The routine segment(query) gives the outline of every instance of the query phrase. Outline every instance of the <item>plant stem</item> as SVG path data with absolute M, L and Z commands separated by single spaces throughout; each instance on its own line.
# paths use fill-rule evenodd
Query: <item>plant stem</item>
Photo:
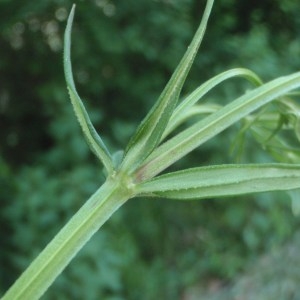
M 28 268 L 13 285 L 2 298 L 2 300 L 30 300 L 39 299 L 56 278 L 91 237 L 120 206 L 133 196 L 133 194 L 129 187 L 127 177 L 117 174 L 108 178 L 106 182 L 100 187 L 62 229 L 39 255 L 31 264 Z

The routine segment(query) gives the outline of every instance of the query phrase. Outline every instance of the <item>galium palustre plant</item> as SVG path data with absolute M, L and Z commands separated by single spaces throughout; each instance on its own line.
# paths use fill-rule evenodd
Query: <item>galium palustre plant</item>
M 75 7 L 72 8 L 67 24 L 64 40 L 64 68 L 68 91 L 76 115 L 89 146 L 104 166 L 106 177 L 106 181 L 90 198 L 71 219 L 41 253 L 2 298 L 4 300 L 31 300 L 40 298 L 55 279 L 90 238 L 117 209 L 130 199 L 137 196 L 158 197 L 182 200 L 188 200 L 234 196 L 250 193 L 283 190 L 288 191 L 297 210 L 297 195 L 300 189 L 300 149 L 291 145 L 278 134 L 280 130 L 292 130 L 300 142 L 300 108 L 290 97 L 300 86 L 300 72 L 275 79 L 267 83 L 262 83 L 261 79 L 252 71 L 240 68 L 227 71 L 217 75 L 199 86 L 195 91 L 179 102 L 180 93 L 203 37 L 214 0 L 208 0 L 201 23 L 191 43 L 168 83 L 155 104 L 136 130 L 124 151 L 111 154 L 91 123 L 89 116 L 76 90 L 70 61 L 71 31 Z M 242 126 L 236 140 L 237 148 L 245 136 L 244 132 L 250 130 L 258 142 L 279 162 L 262 164 L 229 164 L 198 167 L 162 174 L 167 168 L 202 144 L 237 122 L 241 122 Z M 199 104 L 205 95 L 216 86 L 233 77 L 242 77 L 253 84 L 253 88 L 241 96 L 224 106 L 213 104 Z M 186 128 L 179 132 L 175 131 L 181 124 L 195 117 L 199 119 L 193 123 L 188 122 Z M 265 108 L 271 102 L 275 103 L 274 109 L 270 111 Z M 284 159 L 280 153 L 284 153 Z

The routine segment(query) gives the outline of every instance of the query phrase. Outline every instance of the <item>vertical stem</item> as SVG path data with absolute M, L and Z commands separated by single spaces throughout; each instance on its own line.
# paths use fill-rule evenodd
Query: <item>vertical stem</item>
M 77 253 L 91 237 L 116 210 L 129 199 L 132 195 L 127 187 L 126 182 L 118 175 L 107 180 L 90 198 L 62 229 L 39 255 L 31 264 L 7 292 L 1 300 L 32 300 L 39 299 L 56 278 L 63 270 Z

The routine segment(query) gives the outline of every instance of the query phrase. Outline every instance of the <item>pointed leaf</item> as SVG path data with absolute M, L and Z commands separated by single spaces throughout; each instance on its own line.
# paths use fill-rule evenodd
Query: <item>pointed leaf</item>
M 101 138 L 97 133 L 94 127 L 91 122 L 87 112 L 76 90 L 76 89 L 73 77 L 71 62 L 71 30 L 74 16 L 75 6 L 74 4 L 69 16 L 65 32 L 64 41 L 64 68 L 65 76 L 70 97 L 76 116 L 79 122 L 82 129 L 87 142 L 91 149 L 104 165 L 108 173 L 111 173 L 113 170 L 113 163 L 110 154 Z
M 174 120 L 170 126 L 168 126 L 163 135 L 161 140 L 163 140 L 175 129 L 180 125 L 190 119 L 191 117 L 198 116 L 208 115 L 215 112 L 221 108 L 222 106 L 215 104 L 207 104 L 197 105 L 197 104 L 190 107 L 188 107 L 177 116 L 176 120 Z
M 262 82 L 258 76 L 250 70 L 241 68 L 235 68 L 237 69 L 232 69 L 221 73 L 210 79 L 204 83 L 182 101 L 174 111 L 170 119 L 170 121 L 165 131 L 164 136 L 168 135 L 171 132 L 180 124 L 183 117 L 181 116 L 185 115 L 187 110 L 201 99 L 205 95 L 215 87 L 225 81 L 234 77 L 242 77 L 246 79 L 252 83 L 256 86 L 262 85 Z
M 142 183 L 137 186 L 137 191 L 142 194 L 150 195 L 168 198 L 185 200 L 209 198 L 230 196 L 261 192 L 285 190 L 296 189 L 300 189 L 300 165 L 280 164 L 258 164 L 240 165 L 220 165 L 205 167 L 194 168 L 162 175 L 146 182 Z
M 211 10 L 213 4 L 213 0 L 208 0 L 201 23 L 189 47 L 167 85 L 163 91 L 157 102 L 138 128 L 135 134 L 130 141 L 126 151 L 126 155 L 123 164 L 123 169 L 132 169 L 139 164 L 150 154 L 160 141 L 162 134 L 165 129 L 178 100 L 180 92 L 184 83 L 203 37 Z
M 136 177 L 140 180 L 151 178 L 175 162 L 194 149 L 244 117 L 264 105 L 292 90 L 300 87 L 300 72 L 287 76 L 278 78 L 255 89 L 248 92 L 234 101 L 225 106 L 216 112 L 201 120 L 172 138 L 157 148 L 147 159 L 137 172 Z

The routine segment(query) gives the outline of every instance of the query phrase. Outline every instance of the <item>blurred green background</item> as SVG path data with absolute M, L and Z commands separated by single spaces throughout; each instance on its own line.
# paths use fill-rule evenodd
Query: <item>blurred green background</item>
M 133 199 L 113 216 L 85 247 L 56 281 L 43 298 L 48 299 L 230 299 L 239 293 L 254 299 L 275 299 L 279 289 L 283 299 L 300 299 L 300 287 L 292 283 L 300 277 L 300 260 L 295 251 L 288 251 L 299 245 L 300 219 L 293 216 L 288 198 L 283 192 L 237 198 L 185 203 L 152 199 Z M 73 1 L 18 1 L 0 0 L 0 295 L 7 289 L 40 251 L 103 181 L 102 167 L 90 152 L 82 136 L 67 95 L 62 68 L 62 39 L 67 17 Z M 77 86 L 95 125 L 111 149 L 123 149 L 138 123 L 159 95 L 190 41 L 200 21 L 205 1 L 193 0 L 145 0 L 133 1 L 88 0 L 78 1 L 73 32 L 72 58 Z M 233 67 L 246 67 L 256 71 L 265 81 L 300 69 L 300 2 L 292 0 L 266 0 L 262 1 L 216 0 L 204 41 L 182 93 L 187 94 L 204 81 L 220 72 Z M 235 162 L 235 157 L 228 152 L 236 131 L 229 131 L 195 151 L 176 167 Z M 224 104 L 246 89 L 241 79 L 235 79 L 210 95 L 215 102 Z M 243 157 L 244 162 L 260 162 L 268 159 L 251 138 Z M 249 292 L 249 284 L 239 284 L 244 275 L 258 281 Z

